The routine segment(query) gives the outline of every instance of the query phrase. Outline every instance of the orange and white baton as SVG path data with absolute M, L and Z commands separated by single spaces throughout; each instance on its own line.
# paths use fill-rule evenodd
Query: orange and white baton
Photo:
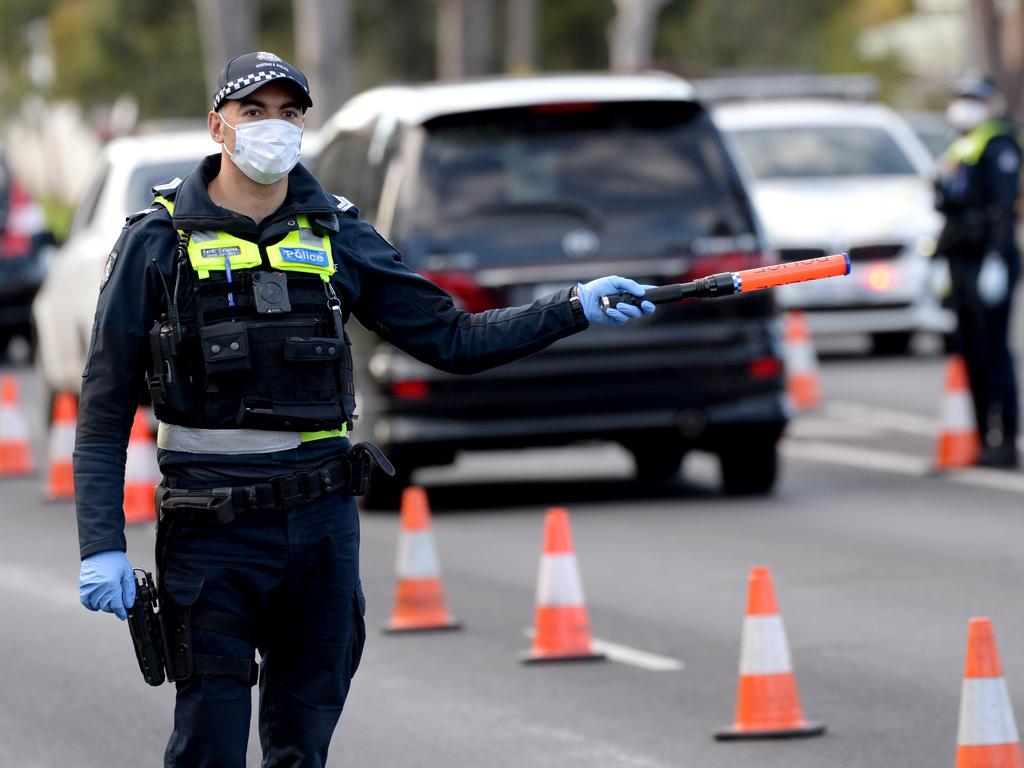
M 690 282 L 648 288 L 642 298 L 627 294 L 618 294 L 601 297 L 600 302 L 603 312 L 623 302 L 637 307 L 644 301 L 660 304 L 691 298 L 711 298 L 749 292 L 794 283 L 850 274 L 850 260 L 847 252 L 833 255 L 733 272 L 727 272 L 710 275 Z

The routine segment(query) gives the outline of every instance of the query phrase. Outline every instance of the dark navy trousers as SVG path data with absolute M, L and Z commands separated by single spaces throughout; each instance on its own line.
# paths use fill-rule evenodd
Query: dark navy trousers
M 163 582 L 168 597 L 176 603 L 231 614 L 254 628 L 250 639 L 192 627 L 194 654 L 250 659 L 259 651 L 259 729 L 264 768 L 318 768 L 326 764 L 328 748 L 362 652 L 365 636 L 365 604 L 358 575 L 359 523 L 354 498 L 335 493 L 287 511 L 245 514 L 225 525 L 172 521 L 163 536 Z M 196 675 L 178 683 L 173 730 L 165 754 L 165 768 L 244 768 L 251 714 L 251 689 L 247 680 L 231 675 Z M 194 476 L 171 479 L 176 487 L 202 487 L 209 484 Z

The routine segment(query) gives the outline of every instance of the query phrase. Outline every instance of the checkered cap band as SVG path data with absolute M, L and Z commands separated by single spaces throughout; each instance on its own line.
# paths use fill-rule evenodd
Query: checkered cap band
M 249 74 L 245 76 L 229 82 L 216 92 L 213 101 L 213 109 L 216 110 L 223 100 L 237 91 L 254 84 L 284 78 L 296 82 L 290 74 L 284 71 L 274 70 L 268 70 Z

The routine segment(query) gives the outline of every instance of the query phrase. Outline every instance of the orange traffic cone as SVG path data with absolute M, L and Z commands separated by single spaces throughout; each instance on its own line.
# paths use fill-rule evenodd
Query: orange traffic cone
M 977 461 L 980 448 L 980 441 L 970 393 L 966 367 L 962 358 L 956 355 L 951 357 L 947 365 L 945 389 L 941 409 L 941 432 L 937 442 L 935 458 L 935 468 L 941 470 L 971 466 Z
M 146 411 L 140 407 L 136 413 L 130 435 L 126 458 L 124 492 L 124 509 L 126 524 L 156 520 L 155 497 L 155 489 L 160 480 L 156 454 L 156 448 L 150 428 Z
M 546 515 L 543 551 L 540 563 L 536 596 L 536 618 L 532 647 L 521 659 L 525 662 L 601 660 L 606 656 L 593 650 L 589 622 L 577 560 L 573 550 L 568 512 L 563 508 L 550 508 Z
M 786 313 L 784 329 L 784 360 L 786 369 L 787 387 L 789 398 L 796 411 L 819 407 L 822 402 L 819 373 L 816 355 L 803 312 L 798 310 L 792 310 Z
M 960 706 L 956 768 L 1024 768 L 1020 742 L 1006 684 L 1003 676 L 993 628 L 989 618 L 973 618 L 969 621 L 966 659 Z
M 45 492 L 47 500 L 66 500 L 74 498 L 73 464 L 73 454 L 77 414 L 77 404 L 74 395 L 63 391 L 55 397 L 49 438 L 48 455 L 48 478 Z
M 35 464 L 31 449 L 27 425 L 21 409 L 16 379 L 11 374 L 3 377 L 0 387 L 0 477 L 28 476 L 35 472 Z
M 396 566 L 397 578 L 394 610 L 384 629 L 391 632 L 458 629 L 460 625 L 448 611 L 444 598 L 440 562 L 430 528 L 430 511 L 425 489 L 412 485 L 404 490 L 401 505 L 401 521 Z
M 770 571 L 767 567 L 755 567 L 750 570 L 747 608 L 743 628 L 736 716 L 734 725 L 714 735 L 719 740 L 808 737 L 824 733 L 825 725 L 805 721 L 798 693 L 783 622 L 777 604 Z

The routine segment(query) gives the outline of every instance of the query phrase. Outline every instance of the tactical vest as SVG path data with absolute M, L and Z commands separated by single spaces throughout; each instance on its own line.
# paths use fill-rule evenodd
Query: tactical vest
M 303 440 L 347 434 L 355 406 L 350 345 L 344 330 L 341 305 L 329 280 L 336 269 L 329 238 L 315 234 L 306 216 L 297 216 L 292 230 L 276 244 L 263 246 L 222 231 L 179 231 L 178 268 L 171 299 L 176 297 L 177 319 L 170 300 L 168 315 L 158 321 L 150 335 L 154 366 L 150 384 L 156 418 L 165 423 L 206 429 L 231 428 L 303 432 Z M 173 214 L 174 202 L 160 195 L 153 201 Z
M 988 145 L 993 139 L 1002 136 L 1015 136 L 1012 128 L 1002 120 L 990 120 L 980 125 L 969 133 L 955 140 L 946 151 L 944 156 L 947 162 L 938 180 L 941 191 L 947 204 L 946 213 L 957 213 L 968 209 L 984 207 L 989 201 L 982 195 L 982 187 L 976 175 L 979 173 L 978 164 Z

